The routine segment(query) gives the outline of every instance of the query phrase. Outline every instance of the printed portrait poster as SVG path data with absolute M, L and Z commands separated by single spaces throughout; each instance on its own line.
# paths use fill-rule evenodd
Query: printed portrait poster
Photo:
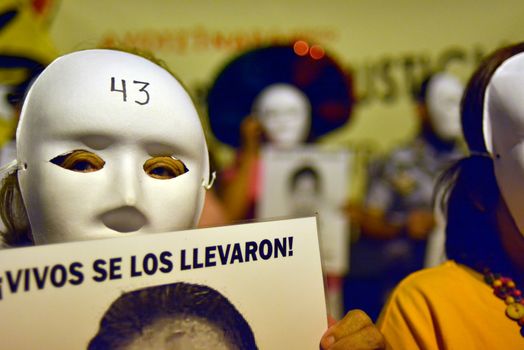
M 320 339 L 327 326 L 326 308 L 315 217 L 271 221 L 159 234 L 137 235 L 131 237 L 0 250 L 0 349 L 87 349 L 90 342 L 99 341 L 110 333 L 125 342 L 130 335 L 126 327 L 133 328 L 137 323 L 163 321 L 143 333 L 149 337 L 135 339 L 141 349 L 156 348 L 148 345 L 153 334 L 165 334 L 167 319 L 182 329 L 190 329 L 210 343 L 209 349 L 227 349 L 214 344 L 222 338 L 208 329 L 219 319 L 222 327 L 249 344 L 236 348 L 281 349 L 318 349 Z M 187 334 L 179 330 L 169 336 L 175 348 L 182 348 Z M 189 309 L 200 312 L 197 321 L 186 315 L 178 316 L 177 312 Z M 170 309 L 169 317 L 160 311 Z
M 262 191 L 257 208 L 257 218 L 300 217 L 318 214 L 318 218 L 321 253 L 325 272 L 343 276 L 348 271 L 349 251 L 349 220 L 342 210 L 348 199 L 348 184 L 350 180 L 351 153 L 347 149 L 333 150 L 322 149 L 316 146 L 305 146 L 288 150 L 277 149 L 272 147 L 265 148 L 262 153 L 261 175 Z

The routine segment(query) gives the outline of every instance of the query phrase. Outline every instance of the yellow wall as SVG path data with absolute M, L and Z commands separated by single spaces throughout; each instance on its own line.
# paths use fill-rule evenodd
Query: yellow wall
M 398 141 L 410 138 L 416 127 L 412 105 L 407 96 L 411 74 L 415 79 L 420 79 L 426 67 L 436 67 L 452 53 L 459 56 L 446 67 L 465 80 L 480 56 L 501 44 L 521 40 L 524 29 L 524 2 L 516 0 L 493 1 L 489 0 L 468 1 L 434 0 L 421 1 L 335 0 L 323 2 L 315 0 L 277 0 L 253 1 L 199 0 L 195 1 L 141 0 L 69 0 L 61 2 L 51 28 L 51 36 L 61 53 L 117 41 L 151 50 L 167 62 L 188 86 L 197 94 L 207 88 L 220 67 L 237 51 L 266 40 L 285 39 L 304 32 L 312 41 L 322 44 L 348 69 L 354 69 L 359 95 L 365 99 L 354 115 L 352 123 L 329 138 L 328 142 L 365 144 L 375 149 L 386 150 Z
M 361 101 L 349 124 L 326 138 L 325 143 L 332 145 L 349 145 L 376 152 L 385 152 L 399 142 L 409 139 L 416 131 L 416 117 L 408 92 L 429 68 L 443 68 L 457 74 L 464 82 L 481 56 L 502 44 L 523 40 L 524 29 L 524 2 L 519 0 L 427 0 L 423 1 L 335 0 L 321 2 L 317 0 L 271 0 L 259 1 L 237 0 L 196 0 L 192 1 L 172 0 L 54 0 L 47 21 L 52 41 L 60 53 L 109 44 L 121 44 L 149 50 L 165 61 L 201 101 L 218 70 L 235 54 L 254 45 L 271 41 L 282 41 L 300 36 L 322 45 L 348 70 L 353 72 Z M 223 165 L 231 156 L 231 149 L 219 146 L 218 159 Z M 27 1 L 2 0 L 14 3 L 31 3 Z

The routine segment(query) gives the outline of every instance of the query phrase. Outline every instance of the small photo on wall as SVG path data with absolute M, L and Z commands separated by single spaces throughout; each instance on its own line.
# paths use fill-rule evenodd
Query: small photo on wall
M 262 153 L 261 198 L 257 206 L 257 217 L 262 219 L 284 217 L 302 217 L 312 215 L 318 215 L 319 232 L 321 249 L 325 272 L 343 276 L 348 271 L 349 243 L 349 224 L 348 219 L 342 210 L 348 199 L 348 184 L 350 183 L 352 155 L 347 149 L 328 150 L 315 146 L 304 146 L 288 150 L 277 149 L 270 147 L 265 148 Z

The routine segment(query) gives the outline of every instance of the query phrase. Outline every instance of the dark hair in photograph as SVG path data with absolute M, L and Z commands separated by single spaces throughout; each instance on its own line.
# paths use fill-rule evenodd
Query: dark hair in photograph
M 314 179 L 315 192 L 318 193 L 321 191 L 321 178 L 319 172 L 313 167 L 309 165 L 304 165 L 294 170 L 289 180 L 289 189 L 293 192 L 296 188 L 299 179 L 305 176 L 310 177 Z
M 257 348 L 253 332 L 245 319 L 230 301 L 219 292 L 209 286 L 179 282 L 170 284 L 149 287 L 125 293 L 112 303 L 102 318 L 98 332 L 88 345 L 88 350 L 117 349 L 129 343 L 143 332 L 145 328 L 162 319 L 180 317 L 198 317 L 206 320 L 223 331 L 227 339 L 239 349 L 246 350 L 256 350 Z

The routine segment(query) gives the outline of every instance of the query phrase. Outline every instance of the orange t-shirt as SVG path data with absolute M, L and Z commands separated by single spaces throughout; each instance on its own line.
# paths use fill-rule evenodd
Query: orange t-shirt
M 524 349 L 524 338 L 520 332 L 520 327 L 517 322 L 507 317 L 505 313 L 506 303 L 494 295 L 492 288 L 483 281 L 483 276 L 473 270 L 452 261 L 448 261 L 439 266 L 411 274 L 398 285 L 383 309 L 378 321 L 378 327 L 385 337 L 389 349 L 409 350 L 416 349 Z

